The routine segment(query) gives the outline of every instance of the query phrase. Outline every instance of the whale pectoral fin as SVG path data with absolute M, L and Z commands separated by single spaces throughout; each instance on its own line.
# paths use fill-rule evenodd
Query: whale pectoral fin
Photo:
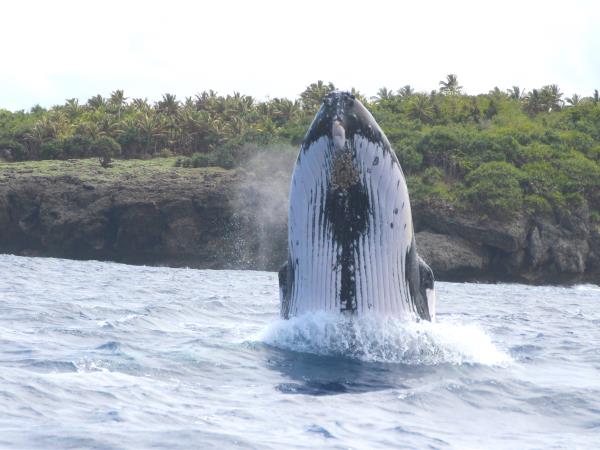
M 280 314 L 282 318 L 287 319 L 289 318 L 289 278 L 289 263 L 285 262 L 279 270 L 278 275 L 279 284 L 280 302 Z
M 424 306 L 427 310 L 426 318 L 433 322 L 435 319 L 436 302 L 434 286 L 434 275 L 432 270 L 426 262 L 419 256 L 419 264 L 420 286 L 425 302 Z

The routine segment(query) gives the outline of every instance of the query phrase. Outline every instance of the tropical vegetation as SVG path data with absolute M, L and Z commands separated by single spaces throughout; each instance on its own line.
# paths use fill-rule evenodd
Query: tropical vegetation
M 600 102 L 598 89 L 589 96 L 573 95 L 567 98 L 555 84 L 528 91 L 516 86 L 505 91 L 497 88 L 480 95 L 465 95 L 454 73 L 439 82 L 439 89 L 429 92 L 417 92 L 409 84 L 397 90 L 381 88 L 374 97 L 368 99 L 355 89 L 353 93 L 366 104 L 384 130 L 399 158 L 414 196 L 425 202 L 443 201 L 454 206 L 476 210 L 482 215 L 506 219 L 517 212 L 549 214 L 582 209 L 590 211 L 592 219 L 600 221 Z M 263 101 L 238 93 L 223 96 L 209 90 L 179 101 L 173 94 L 165 94 L 155 104 L 140 98 L 128 98 L 122 90 L 116 90 L 107 97 L 97 95 L 82 103 L 74 98 L 48 109 L 36 105 L 28 111 L 0 111 L 0 158 L 7 162 L 33 160 L 72 159 L 96 157 L 108 171 L 112 159 L 145 159 L 163 156 L 180 156 L 176 163 L 182 167 L 217 166 L 231 168 L 244 165 L 253 154 L 266 148 L 276 151 L 279 143 L 299 144 L 324 96 L 336 87 L 332 84 L 319 81 L 307 87 L 297 99 L 275 98 Z

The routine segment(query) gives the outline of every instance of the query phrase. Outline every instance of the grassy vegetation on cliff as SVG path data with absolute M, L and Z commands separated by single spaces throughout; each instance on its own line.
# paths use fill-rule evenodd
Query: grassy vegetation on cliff
M 574 209 L 589 209 L 593 220 L 600 221 L 600 103 L 597 90 L 589 97 L 573 96 L 565 100 L 557 85 L 550 85 L 524 93 L 518 86 L 503 92 L 496 88 L 486 94 L 464 95 L 455 75 L 449 75 L 440 85 L 440 90 L 428 93 L 416 92 L 408 85 L 394 92 L 383 88 L 370 100 L 354 92 L 372 112 L 390 140 L 404 168 L 413 195 L 420 201 L 435 202 L 440 200 L 490 216 L 506 218 L 520 211 L 537 214 Z M 246 95 L 220 96 L 210 90 L 180 102 L 169 93 L 153 106 L 143 99 L 127 99 L 122 91 L 115 91 L 106 99 L 99 95 L 80 105 L 76 98 L 47 110 L 36 105 L 29 112 L 0 110 L 0 157 L 7 161 L 70 159 L 97 157 L 84 164 L 97 164 L 97 158 L 120 158 L 110 170 L 117 174 L 129 163 L 127 159 L 179 156 L 139 166 L 141 175 L 148 169 L 157 170 L 166 163 L 186 167 L 219 166 L 229 168 L 244 164 L 263 148 L 277 149 L 277 143 L 299 144 L 324 95 L 335 87 L 318 81 L 311 85 L 295 100 L 276 98 L 262 103 Z M 93 168 L 94 176 L 109 176 L 102 168 Z M 52 163 L 43 163 L 48 171 L 52 171 Z M 8 165 L 0 166 L 5 177 Z
M 188 178 L 200 175 L 224 171 L 224 169 L 217 167 L 200 168 L 192 170 L 175 167 L 176 157 L 158 158 L 142 160 L 138 159 L 122 160 L 114 160 L 109 169 L 101 168 L 97 158 L 73 159 L 64 161 L 56 160 L 26 161 L 15 163 L 0 162 L 0 182 L 23 177 L 72 177 L 84 181 L 93 181 L 97 183 L 113 183 L 123 180 L 134 179 L 138 182 L 150 181 L 159 177 L 183 177 Z

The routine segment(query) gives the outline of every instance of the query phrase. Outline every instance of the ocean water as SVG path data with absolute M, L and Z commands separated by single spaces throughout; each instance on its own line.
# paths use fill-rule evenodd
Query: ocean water
M 0 255 L 0 448 L 84 449 L 157 448 L 177 449 L 206 448 L 576 448 L 600 448 L 600 288 L 592 285 L 568 287 L 533 287 L 514 284 L 437 284 L 438 324 L 368 319 L 351 321 L 320 314 L 284 321 L 279 320 L 277 278 L 275 273 L 244 271 L 211 271 L 130 266 L 119 264 Z

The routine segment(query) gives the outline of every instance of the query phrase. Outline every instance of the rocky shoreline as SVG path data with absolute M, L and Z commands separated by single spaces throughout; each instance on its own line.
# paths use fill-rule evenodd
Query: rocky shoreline
M 126 175 L 112 179 L 67 175 L 9 174 L 0 179 L 0 252 L 21 255 L 106 260 L 135 264 L 160 265 L 195 268 L 277 270 L 286 257 L 287 176 L 285 172 L 258 175 L 244 170 L 196 169 L 173 169 L 139 177 Z M 422 204 L 414 200 L 412 205 L 419 252 L 432 267 L 437 279 L 449 281 L 518 282 L 537 284 L 552 284 L 588 282 L 600 284 L 600 232 L 591 225 L 586 210 L 564 217 L 547 216 L 533 217 L 518 216 L 505 222 L 477 218 L 444 204 Z

